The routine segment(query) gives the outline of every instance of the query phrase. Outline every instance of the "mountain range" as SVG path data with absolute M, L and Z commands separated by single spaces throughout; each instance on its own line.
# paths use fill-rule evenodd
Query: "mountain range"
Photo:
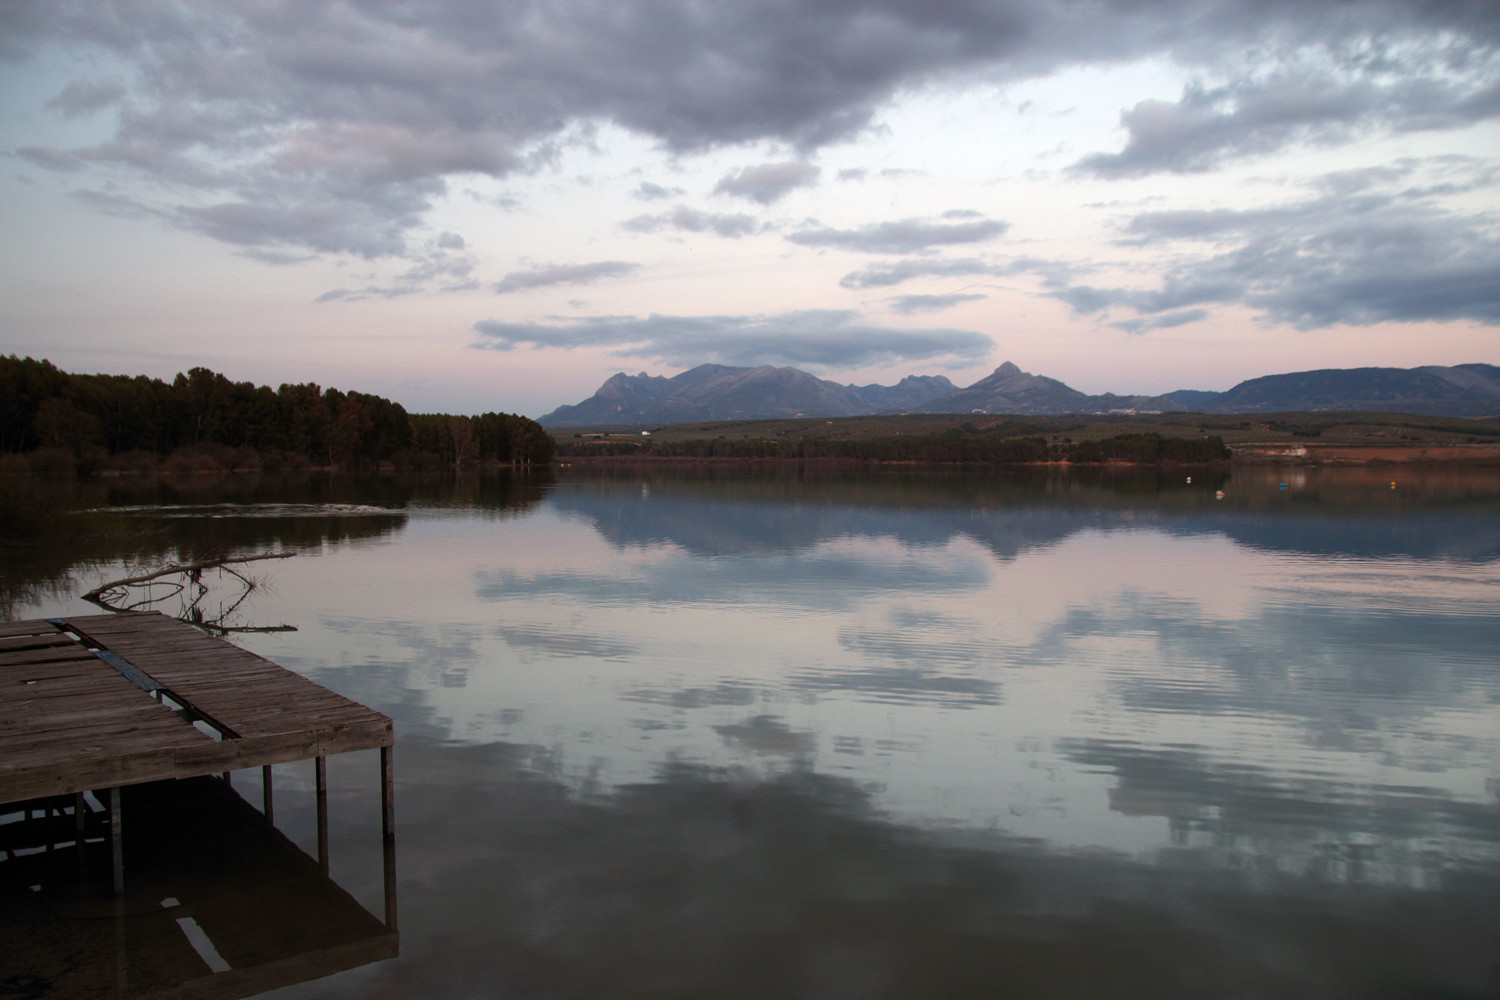
M 895 385 L 842 385 L 790 367 L 735 367 L 705 364 L 671 377 L 616 373 L 585 401 L 557 408 L 538 421 L 548 427 L 667 424 L 722 420 L 852 416 L 882 413 L 978 413 L 1048 415 L 1150 412 L 1257 413 L 1332 410 L 1366 410 L 1446 416 L 1482 416 L 1500 414 L 1500 366 L 1481 364 L 1395 368 L 1327 369 L 1266 376 L 1242 382 L 1224 392 L 1180 390 L 1157 396 L 1082 393 L 1053 378 L 1027 373 L 1008 361 L 986 377 L 963 389 L 942 376 L 908 376 Z

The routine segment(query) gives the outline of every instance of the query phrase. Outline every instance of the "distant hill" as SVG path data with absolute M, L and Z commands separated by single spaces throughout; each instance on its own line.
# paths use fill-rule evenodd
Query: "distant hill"
M 1213 413 L 1287 412 L 1329 410 L 1361 410 L 1447 416 L 1485 416 L 1500 412 L 1500 367 L 1484 364 L 1467 364 L 1453 367 L 1431 366 L 1409 369 L 1383 368 L 1329 369 L 1268 376 L 1247 380 L 1220 394 L 1182 389 L 1165 397 L 1190 410 Z
M 1172 411 L 1186 408 L 1163 397 L 1087 395 L 1051 378 L 1028 373 L 1007 361 L 985 378 L 966 388 L 932 400 L 913 408 L 918 411 L 938 413 L 971 412 L 1041 415 L 1055 415 L 1077 413 L 1104 413 L 1118 411 Z
M 858 387 L 826 381 L 794 368 L 756 367 L 731 367 L 707 364 L 671 377 L 617 374 L 606 381 L 592 397 L 572 406 L 562 406 L 541 418 L 542 425 L 555 427 L 615 424 L 671 424 L 723 419 L 747 419 L 810 416 L 854 416 L 890 410 L 908 410 L 956 388 L 942 376 L 911 376 L 892 387 L 873 385 Z
M 1445 416 L 1482 416 L 1500 413 L 1500 367 L 1480 363 L 1448 367 L 1331 369 L 1267 376 L 1243 382 L 1224 392 L 1180 390 L 1160 396 L 1085 394 L 1053 378 L 1025 372 L 1008 361 L 990 375 L 961 390 L 943 376 L 909 376 L 894 386 L 843 385 L 791 368 L 702 365 L 672 377 L 618 374 L 607 380 L 593 396 L 575 405 L 565 405 L 539 419 L 545 427 L 670 424 L 720 420 L 833 417 L 902 412 L 1049 415 L 1149 412 L 1251 413 L 1332 410 L 1369 410 Z

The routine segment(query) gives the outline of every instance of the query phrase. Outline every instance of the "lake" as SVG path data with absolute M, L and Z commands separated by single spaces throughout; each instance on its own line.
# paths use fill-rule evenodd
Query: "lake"
M 1500 470 L 1381 468 L 1016 473 L 771 467 L 663 466 L 418 479 L 244 478 L 51 483 L 56 505 L 113 510 L 122 529 L 92 544 L 7 554 L 3 610 L 8 619 L 98 612 L 81 594 L 164 560 L 296 551 L 295 557 L 236 565 L 255 585 L 209 570 L 200 590 L 138 587 L 115 600 L 202 619 L 237 643 L 394 718 L 400 956 L 277 991 L 275 997 L 961 997 L 978 996 L 1303 997 L 1500 996 Z M 372 912 L 381 912 L 377 769 L 359 754 L 329 760 L 332 877 Z M 276 767 L 277 825 L 308 852 L 315 850 L 310 764 Z M 258 803 L 259 774 L 244 773 L 235 787 Z

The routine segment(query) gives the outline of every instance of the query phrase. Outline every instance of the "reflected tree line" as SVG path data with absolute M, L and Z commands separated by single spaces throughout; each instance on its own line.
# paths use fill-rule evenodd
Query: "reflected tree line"
M 761 439 L 731 440 L 726 438 L 673 441 L 648 440 L 630 441 L 562 440 L 558 453 L 565 457 L 646 457 L 696 459 L 838 460 L 868 462 L 1016 465 L 1057 464 L 1208 464 L 1226 461 L 1232 455 L 1219 435 L 1190 438 L 1165 437 L 1156 432 L 1124 434 L 1100 440 L 1050 442 L 1042 436 L 1009 437 L 980 431 L 967 424 L 949 433 L 853 439 L 778 440 Z
M 198 366 L 168 382 L 143 376 L 69 374 L 47 361 L 0 355 L 0 470 L 93 473 L 104 471 L 147 472 L 281 471 L 323 467 L 349 470 L 466 468 L 486 465 L 541 466 L 553 460 L 554 441 L 536 422 L 514 414 L 490 412 L 478 416 L 408 413 L 400 404 L 376 395 L 305 384 L 283 384 L 275 389 L 230 379 Z
M 414 472 L 358 476 L 317 472 L 248 473 L 231 476 L 56 476 L 0 475 L 0 620 L 12 618 L 19 604 L 69 597 L 71 576 L 126 568 L 125 575 L 220 562 L 236 553 L 309 551 L 398 533 L 406 526 L 408 506 L 462 506 L 498 519 L 517 516 L 540 505 L 552 480 L 551 468 L 485 470 L 464 476 Z M 260 516 L 211 516 L 219 506 L 260 509 Z M 266 508 L 286 508 L 284 517 Z

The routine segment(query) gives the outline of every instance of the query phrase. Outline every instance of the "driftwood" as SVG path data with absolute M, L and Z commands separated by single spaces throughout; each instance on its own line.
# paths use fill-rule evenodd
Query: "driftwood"
M 233 632 L 276 632 L 297 631 L 291 625 L 261 626 L 229 626 L 224 623 L 257 586 L 256 581 L 232 568 L 236 565 L 265 560 L 287 558 L 297 555 L 295 551 L 232 557 L 181 564 L 173 562 L 153 571 L 123 578 L 105 583 L 82 595 L 84 599 L 110 611 L 125 611 L 153 604 L 186 590 L 191 584 L 197 591 L 178 618 L 214 634 L 223 635 Z M 202 581 L 202 574 L 208 570 L 219 570 L 228 573 L 241 581 L 244 590 L 230 606 L 211 618 L 205 616 L 198 603 L 208 594 L 208 588 Z M 126 603 L 129 588 L 153 583 L 170 577 L 187 577 L 172 584 L 172 590 L 166 595 L 149 595 L 142 600 Z

